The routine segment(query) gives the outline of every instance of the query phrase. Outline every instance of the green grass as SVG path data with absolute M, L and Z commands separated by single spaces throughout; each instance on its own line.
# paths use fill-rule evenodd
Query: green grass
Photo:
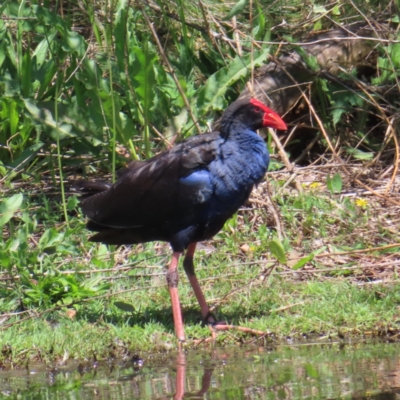
M 398 311 L 400 296 L 398 289 L 391 287 L 360 287 L 344 282 L 309 282 L 295 283 L 273 277 L 269 282 L 232 296 L 218 311 L 219 317 L 235 324 L 270 332 L 267 340 L 291 338 L 299 339 L 325 335 L 335 338 L 339 335 L 356 337 L 368 332 L 377 335 L 390 329 L 397 329 L 400 322 Z M 116 296 L 113 300 L 119 299 L 134 305 L 140 310 L 131 315 L 118 310 L 111 301 L 105 302 L 93 301 L 80 309 L 73 321 L 67 317 L 64 310 L 50 313 L 45 317 L 35 317 L 26 322 L 12 326 L 3 331 L 1 341 L 3 352 L 2 357 L 3 364 L 11 360 L 15 363 L 31 360 L 52 361 L 65 357 L 72 359 L 121 357 L 127 354 L 148 351 L 165 351 L 176 347 L 167 291 L 165 287 L 141 292 L 129 293 L 122 297 Z M 207 339 L 211 333 L 198 322 L 198 311 L 185 283 L 180 290 L 183 306 L 189 347 L 193 346 L 193 339 Z M 223 345 L 254 341 L 253 337 L 235 332 L 218 333 L 217 343 Z M 229 285 L 221 285 L 223 277 L 206 290 L 206 296 L 210 299 L 223 295 Z M 299 303 L 302 304 L 280 311 L 275 310 Z M 10 354 L 4 350 L 10 348 Z
M 366 333 L 378 335 L 398 328 L 400 297 L 395 268 L 385 272 L 386 283 L 378 284 L 380 269 L 372 277 L 360 266 L 366 261 L 388 259 L 394 254 L 392 249 L 367 252 L 364 257 L 353 250 L 370 248 L 397 240 L 399 236 L 390 231 L 378 234 L 373 207 L 360 208 L 354 200 L 337 197 L 320 190 L 296 195 L 287 192 L 279 201 L 285 237 L 280 243 L 288 260 L 284 265 L 277 262 L 269 243 L 277 235 L 274 227 L 268 225 L 267 212 L 262 208 L 247 208 L 231 219 L 213 240 L 200 245 L 195 258 L 196 270 L 209 304 L 214 307 L 219 319 L 233 324 L 267 332 L 266 340 L 323 336 L 359 336 Z M 88 242 L 88 235 L 76 201 L 69 201 L 70 224 L 66 226 L 58 196 L 46 195 L 30 196 L 27 188 L 21 207 L 9 215 L 5 240 L 1 245 L 2 272 L 0 276 L 0 309 L 2 316 L 0 343 L 2 363 L 23 362 L 27 359 L 48 361 L 65 357 L 76 359 L 91 357 L 102 359 L 143 351 L 164 351 L 176 347 L 169 296 L 164 273 L 171 253 L 168 244 L 153 243 L 118 249 Z M 180 293 L 189 348 L 210 337 L 209 329 L 201 325 L 199 307 L 181 267 Z M 236 331 L 218 332 L 217 341 L 219 345 L 255 341 L 253 336 Z M 292 270 L 293 259 L 313 255 L 299 270 Z M 349 256 L 328 257 L 329 245 L 336 251 L 351 249 Z M 372 234 L 353 241 L 362 231 L 372 230 Z

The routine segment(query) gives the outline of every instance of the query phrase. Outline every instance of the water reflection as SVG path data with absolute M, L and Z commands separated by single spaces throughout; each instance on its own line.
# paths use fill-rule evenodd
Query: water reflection
M 15 371 L 0 371 L 0 398 L 49 399 L 73 398 L 78 399 L 179 399 L 309 399 L 333 399 L 337 398 L 362 399 L 399 399 L 400 389 L 400 344 L 370 344 L 347 345 L 339 344 L 278 346 L 274 349 L 258 348 L 211 349 L 184 353 L 142 356 L 144 362 L 142 366 L 140 357 L 121 362 L 95 363 L 79 363 L 49 368 L 37 366 Z

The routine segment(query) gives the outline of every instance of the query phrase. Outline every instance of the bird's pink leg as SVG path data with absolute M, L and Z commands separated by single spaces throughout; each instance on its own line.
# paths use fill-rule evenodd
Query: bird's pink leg
M 265 332 L 248 328 L 232 325 L 228 325 L 223 321 L 217 321 L 211 312 L 209 307 L 206 301 L 194 271 L 194 267 L 193 258 L 195 251 L 196 243 L 191 243 L 188 247 L 185 256 L 183 264 L 184 264 L 184 268 L 199 304 L 200 305 L 202 317 L 204 322 L 210 324 L 210 328 L 212 335 L 212 340 L 214 341 L 216 337 L 215 330 L 237 330 L 259 336 L 266 336 L 268 332 Z
M 197 242 L 194 242 L 189 245 L 186 252 L 183 264 L 184 264 L 184 268 L 187 275 L 189 281 L 192 287 L 201 309 L 201 312 L 203 320 L 209 319 L 210 315 L 210 309 L 205 299 L 205 297 L 200 286 L 194 271 L 194 267 L 193 258 L 195 251 Z
M 175 331 L 177 337 L 179 341 L 185 341 L 184 327 L 183 324 L 182 313 L 179 299 L 178 288 L 178 284 L 179 278 L 177 268 L 179 259 L 181 252 L 173 252 L 173 256 L 168 269 L 166 277 L 171 299 L 172 309 L 174 321 Z
M 184 398 L 185 392 L 185 387 L 186 365 L 186 356 L 184 352 L 180 351 L 179 351 L 176 362 L 176 390 L 175 394 L 173 398 L 175 400 L 181 400 Z

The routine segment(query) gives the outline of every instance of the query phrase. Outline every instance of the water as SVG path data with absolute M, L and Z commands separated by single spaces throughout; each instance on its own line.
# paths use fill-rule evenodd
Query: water
M 143 360 L 136 358 L 125 361 L 102 363 L 73 363 L 61 366 L 47 367 L 40 365 L 17 371 L 0 371 L 0 398 L 37 399 L 225 399 L 343 399 L 400 399 L 400 344 L 379 343 L 355 344 L 327 343 L 329 344 L 281 345 L 271 348 L 246 348 L 212 349 L 153 356 L 143 355 Z

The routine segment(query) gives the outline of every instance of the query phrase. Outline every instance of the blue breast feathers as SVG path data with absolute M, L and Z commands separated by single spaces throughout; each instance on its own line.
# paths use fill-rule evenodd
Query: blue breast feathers
M 192 199 L 199 203 L 204 203 L 209 200 L 212 195 L 213 187 L 210 172 L 206 170 L 199 170 L 194 172 L 186 177 L 180 178 L 180 182 L 191 194 Z
M 223 195 L 234 196 L 234 192 L 239 192 L 246 191 L 262 180 L 268 168 L 269 160 L 269 155 L 265 143 L 256 133 L 249 131 L 244 131 L 241 135 L 237 135 L 234 140 L 226 141 L 221 147 L 219 158 L 210 164 L 209 168 L 216 185 L 216 191 Z
M 181 190 L 180 195 L 187 200 L 190 199 L 193 205 L 203 206 L 201 210 L 201 218 L 204 222 L 208 220 L 218 221 L 230 217 L 247 199 L 254 185 L 262 180 L 267 170 L 269 161 L 269 155 L 264 142 L 258 135 L 250 131 L 241 132 L 243 133 L 220 144 L 216 158 L 208 164 L 207 169 L 196 171 L 187 176 L 180 179 Z

